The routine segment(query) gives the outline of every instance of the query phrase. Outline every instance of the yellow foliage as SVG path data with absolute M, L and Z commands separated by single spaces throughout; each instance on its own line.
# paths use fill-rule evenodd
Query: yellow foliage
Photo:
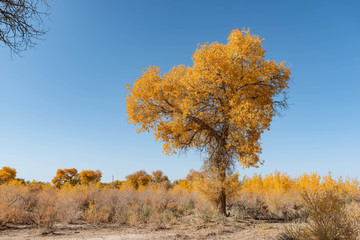
M 98 183 L 101 179 L 102 175 L 101 171 L 97 170 L 96 171 L 90 170 L 84 170 L 78 174 L 78 179 L 79 177 L 80 182 L 85 183 Z
M 299 177 L 292 179 L 285 173 L 275 172 L 277 173 L 266 175 L 264 178 L 259 175 L 255 175 L 250 178 L 244 178 L 240 194 L 248 194 L 259 195 L 275 199 L 282 198 L 286 195 L 295 195 L 299 197 L 305 192 L 309 194 L 330 192 L 336 192 L 349 198 L 353 198 L 359 196 L 359 181 L 349 179 L 343 180 L 341 177 L 336 179 L 329 173 L 329 174 L 323 177 L 316 173 L 304 174 Z
M 16 169 L 13 169 L 9 167 L 3 167 L 0 171 L 0 184 L 3 183 L 8 182 L 15 179 L 16 175 Z
M 203 177 L 203 173 L 199 171 L 194 171 L 196 170 L 191 169 L 189 173 L 186 178 L 187 179 L 180 179 L 175 181 L 173 185 L 174 185 L 173 189 L 180 189 L 188 191 L 195 191 L 195 182 L 199 179 Z
M 227 177 L 223 182 L 218 179 L 213 177 L 207 172 L 200 171 L 196 171 L 191 169 L 189 174 L 187 175 L 186 180 L 182 179 L 176 181 L 174 185 L 173 189 L 180 189 L 188 191 L 198 192 L 200 193 L 209 200 L 214 203 L 218 200 L 219 192 L 223 189 L 225 190 L 226 196 L 230 199 L 237 195 L 241 188 L 241 183 L 239 179 L 239 174 L 233 174 Z
M 23 185 L 25 185 L 25 181 L 22 179 L 13 179 L 7 182 L 9 183 L 6 183 L 10 186 Z
M 192 184 L 186 180 L 184 179 L 180 179 L 175 181 L 174 181 L 173 185 L 173 189 L 178 189 L 182 190 L 191 191 L 192 189 Z

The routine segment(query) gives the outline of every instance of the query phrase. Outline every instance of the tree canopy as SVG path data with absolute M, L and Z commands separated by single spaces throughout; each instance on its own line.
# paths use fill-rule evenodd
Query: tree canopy
M 235 157 L 245 166 L 253 166 L 258 163 L 261 150 L 259 139 L 263 131 L 270 128 L 270 122 L 275 114 L 277 106 L 284 106 L 285 102 L 280 99 L 276 101 L 275 97 L 284 94 L 288 86 L 290 72 L 284 63 L 278 63 L 274 61 L 264 60 L 264 50 L 261 45 L 263 40 L 247 31 L 233 30 L 229 37 L 226 45 L 218 43 L 206 44 L 197 49 L 192 58 L 194 62 L 193 67 L 177 66 L 172 68 L 169 73 L 162 75 L 158 66 L 149 67 L 134 84 L 133 88 L 127 87 L 131 91 L 127 98 L 127 110 L 130 122 L 139 126 L 138 132 L 153 130 L 156 140 L 163 140 L 165 153 L 170 154 L 176 153 L 176 150 L 184 150 L 190 147 L 194 147 L 212 154 L 216 151 L 218 144 L 221 140 L 225 141 L 226 151 L 229 156 Z
M 16 169 L 15 169 L 8 167 L 3 167 L 0 171 L 0 184 L 3 183 L 8 182 L 15 179 L 16 175 L 17 174 Z
M 102 172 L 99 170 L 94 171 L 92 170 L 84 170 L 78 174 L 77 177 L 79 178 L 80 182 L 85 183 L 96 183 L 100 181 L 102 176 Z
M 63 184 L 68 182 L 69 183 L 72 185 L 76 185 L 79 181 L 78 177 L 78 173 L 77 169 L 73 168 L 69 169 L 58 169 L 55 177 L 52 181 L 52 183 L 59 187 L 60 186 L 64 185 Z

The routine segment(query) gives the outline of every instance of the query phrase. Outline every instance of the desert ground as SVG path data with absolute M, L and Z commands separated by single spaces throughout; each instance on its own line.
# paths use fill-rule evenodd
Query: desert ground
M 263 240 L 274 240 L 289 223 L 250 222 L 244 222 L 237 225 L 207 224 L 196 226 L 188 226 L 184 225 L 174 226 L 170 228 L 156 229 L 145 225 L 141 225 L 136 227 L 129 227 L 114 225 L 105 225 L 99 226 L 83 224 L 73 225 L 57 225 L 52 231 L 31 228 L 24 226 L 10 226 L 6 229 L 0 231 L 0 240 L 51 240 L 55 239 L 64 240 L 66 239 L 79 240 L 87 239 L 92 240 L 133 240 L 156 239 L 182 240 L 183 239 L 206 239 L 215 240 L 220 239 Z

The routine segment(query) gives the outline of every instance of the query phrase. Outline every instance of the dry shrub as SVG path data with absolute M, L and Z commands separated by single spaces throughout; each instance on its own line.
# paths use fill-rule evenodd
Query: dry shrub
M 99 184 L 77 185 L 65 184 L 60 188 L 44 184 L 32 183 L 27 185 L 15 184 L 0 184 L 0 228 L 10 224 L 27 224 L 50 229 L 57 223 L 89 223 L 96 224 L 109 223 L 122 225 L 137 226 L 141 224 L 147 224 L 156 229 L 169 227 L 174 224 L 187 221 L 192 224 L 198 220 L 202 222 L 225 223 L 225 217 L 219 215 L 217 210 L 208 194 L 202 194 L 207 188 L 211 194 L 209 184 L 202 184 L 206 179 L 196 177 L 195 171 L 188 179 L 179 181 L 170 188 L 167 184 L 150 184 L 146 187 L 137 189 L 123 187 L 119 189 L 110 185 Z M 232 218 L 236 221 L 247 218 L 269 220 L 290 221 L 296 219 L 306 220 L 308 216 L 321 216 L 328 225 L 313 217 L 309 226 L 316 226 L 313 228 L 290 229 L 289 234 L 299 232 L 303 235 L 311 231 L 317 234 L 324 232 L 341 231 L 351 233 L 355 223 L 351 219 L 360 219 L 359 204 L 352 200 L 359 194 L 358 182 L 354 181 L 334 179 L 329 176 L 322 179 L 317 175 L 304 175 L 296 179 L 291 179 L 286 174 L 276 173 L 263 178 L 257 175 L 252 178 L 245 178 L 242 182 L 238 181 L 238 177 L 229 179 L 227 189 L 232 191 L 228 206 L 231 210 Z M 302 199 L 302 194 L 305 190 L 308 194 L 308 198 Z M 332 210 L 325 203 L 333 201 Z M 327 218 L 326 211 L 332 216 Z M 346 216 L 340 215 L 346 212 Z M 319 222 L 318 226 L 313 222 Z M 328 196 L 329 192 L 333 194 Z
M 58 196 L 57 199 L 56 206 L 55 206 L 58 212 L 58 221 L 62 223 L 75 223 L 80 219 L 81 219 L 82 214 L 81 213 L 81 205 L 83 202 L 82 196 L 83 196 L 84 191 L 80 191 L 78 187 L 67 186 L 59 190 L 58 188 L 56 191 Z
M 17 224 L 30 224 L 31 222 L 28 215 L 26 208 L 34 201 L 30 201 L 28 197 L 28 189 L 23 186 L 14 186 L 0 185 L 0 225 L 4 226 L 8 223 Z
M 7 223 L 15 223 L 16 215 L 18 215 L 14 212 L 15 208 L 11 207 L 17 202 L 19 195 L 15 192 L 13 187 L 7 187 L 3 185 L 0 185 L 0 214 L 0 228 L 4 227 Z
M 151 223 L 157 228 L 163 228 L 167 225 L 175 222 L 177 218 L 190 213 L 194 210 L 196 202 L 199 202 L 197 194 L 183 191 L 169 191 L 165 188 L 155 187 L 149 187 L 143 190 L 136 190 L 128 188 L 124 188 L 120 190 L 115 188 L 100 188 L 95 185 L 90 185 L 86 186 L 77 186 L 53 190 L 59 194 L 56 206 L 58 209 L 57 221 L 70 222 L 74 222 L 77 220 L 82 220 L 87 222 L 96 224 L 107 223 L 115 223 L 136 226 L 143 223 Z
M 194 212 L 195 208 L 198 208 L 202 206 L 202 199 L 199 195 L 198 193 L 190 191 L 186 189 L 180 188 L 175 188 L 171 190 L 170 189 L 169 193 L 173 200 L 173 202 L 170 206 L 178 216 L 188 215 Z
M 1 209 L 0 220 L 4 226 L 6 223 L 21 224 L 31 224 L 41 228 L 50 228 L 59 220 L 56 206 L 57 198 L 57 194 L 55 190 L 51 188 L 44 188 L 40 186 L 8 186 L 4 185 L 0 187 L 0 211 Z
M 36 196 L 31 196 L 30 200 L 35 200 L 34 204 L 29 215 L 29 217 L 33 223 L 35 223 L 38 227 L 46 229 L 51 229 L 55 223 L 60 220 L 58 212 L 58 208 L 56 206 L 57 201 L 58 197 L 57 191 L 51 188 L 46 188 L 48 189 L 44 189 L 37 191 Z
M 141 191 L 133 191 L 132 196 L 127 205 L 127 213 L 129 218 L 127 224 L 134 226 L 143 223 L 151 223 L 156 228 L 165 228 L 176 222 L 179 217 L 192 213 L 195 207 L 196 202 L 198 202 L 198 195 L 185 191 L 168 191 L 164 189 L 154 188 L 149 188 Z
M 302 206 L 301 202 L 298 196 L 299 193 L 294 192 L 290 192 L 279 194 L 275 194 L 271 192 L 265 193 L 251 193 L 243 192 L 238 196 L 230 203 L 233 214 L 240 218 L 249 218 L 259 220 L 276 220 L 281 221 L 304 220 L 307 218 L 307 214 L 304 210 Z
M 311 193 L 313 194 L 304 193 L 303 196 L 304 207 L 309 215 L 309 224 L 303 227 L 292 227 L 285 230 L 285 231 L 279 239 L 284 240 L 353 240 L 357 239 L 358 234 L 357 227 L 358 218 L 352 214 L 350 214 L 347 202 L 339 193 L 332 191 L 328 191 L 321 193 Z

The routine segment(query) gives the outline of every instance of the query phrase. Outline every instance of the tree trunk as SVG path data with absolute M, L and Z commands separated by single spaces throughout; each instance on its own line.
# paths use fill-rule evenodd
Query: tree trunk
M 219 204 L 218 208 L 219 212 L 220 213 L 227 217 L 228 215 L 228 213 L 226 211 L 226 193 L 224 188 L 221 188 L 219 195 L 219 201 L 218 205 Z
M 218 198 L 218 209 L 220 214 L 222 214 L 226 217 L 230 215 L 226 212 L 226 199 L 227 201 L 226 190 L 224 184 L 226 180 L 226 170 L 225 166 L 220 166 L 219 169 L 218 177 L 221 185 L 220 188 Z
M 226 179 L 227 169 L 229 166 L 229 160 L 227 155 L 226 144 L 226 138 L 228 134 L 228 128 L 226 124 L 225 126 L 222 135 L 223 136 L 218 143 L 217 149 L 215 151 L 211 159 L 210 158 L 211 163 L 210 163 L 214 168 L 212 169 L 216 171 L 215 175 L 220 185 L 218 189 L 219 189 L 217 200 L 216 202 L 218 206 L 217 206 L 220 214 L 222 214 L 226 217 L 230 215 L 226 212 L 226 188 L 225 183 Z

